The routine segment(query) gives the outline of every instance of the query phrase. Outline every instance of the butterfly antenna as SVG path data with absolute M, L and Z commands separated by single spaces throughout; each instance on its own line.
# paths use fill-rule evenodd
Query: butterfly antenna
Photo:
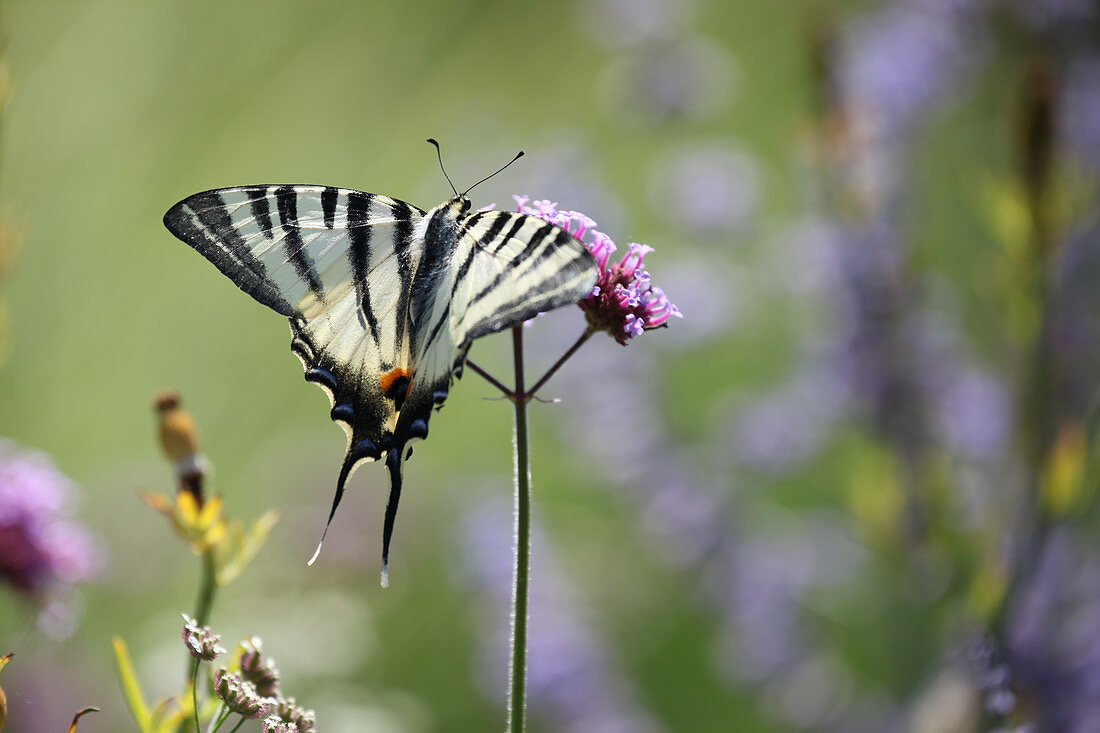
M 500 173 L 511 165 L 524 155 L 524 151 L 520 150 L 513 159 L 496 171 L 470 186 L 462 195 L 464 197 L 475 187 L 495 176 Z
M 441 152 L 439 143 L 434 138 L 428 138 L 427 141 L 435 147 L 437 151 L 437 156 L 441 170 L 449 184 L 450 184 L 456 197 L 459 196 L 457 190 L 448 175 L 442 163 Z

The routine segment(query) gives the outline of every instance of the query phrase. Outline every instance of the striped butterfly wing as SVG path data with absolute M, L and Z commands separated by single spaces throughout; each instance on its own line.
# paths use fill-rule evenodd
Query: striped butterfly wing
M 410 387 L 407 404 L 398 420 L 397 434 L 426 438 L 429 409 L 445 399 L 452 375 L 459 373 L 470 343 L 478 337 L 503 330 L 546 311 L 581 300 L 592 292 L 598 274 L 595 261 L 584 245 L 562 229 L 537 217 L 507 212 L 483 212 L 460 220 L 451 248 L 450 266 L 442 271 L 420 321 L 413 330 L 415 376 Z
M 197 194 L 174 205 L 163 218 L 168 230 L 205 257 L 250 296 L 290 319 L 293 352 L 302 360 L 307 379 L 324 389 L 332 402 L 331 416 L 348 434 L 348 453 L 340 474 L 332 513 L 341 499 L 346 480 L 360 463 L 382 457 L 391 442 L 406 383 L 402 376 L 412 372 L 408 321 L 410 283 L 422 253 L 413 231 L 425 212 L 404 202 L 383 196 L 325 186 L 254 186 L 225 188 Z
M 485 212 L 473 215 L 465 222 L 455 255 L 451 295 L 450 325 L 453 340 L 461 345 L 487 334 L 497 332 L 547 311 L 581 300 L 592 292 L 597 278 L 597 267 L 593 257 L 581 242 L 564 230 L 537 217 L 511 212 Z
M 392 479 L 383 532 L 383 586 L 386 582 L 388 551 L 401 490 L 405 444 L 426 437 L 431 411 L 446 399 L 452 379 L 460 370 L 471 340 L 588 296 L 597 280 L 595 262 L 584 246 L 565 231 L 538 218 L 516 213 L 490 212 L 461 216 L 469 202 L 458 198 L 427 212 L 390 198 L 350 190 L 316 186 L 257 186 L 220 189 L 195 195 L 175 205 L 164 217 L 170 231 L 205 257 L 252 297 L 290 319 L 293 351 L 303 362 L 307 379 L 321 386 L 331 398 L 331 416 L 348 434 L 348 443 L 325 533 L 341 500 L 347 479 L 360 463 L 384 458 Z

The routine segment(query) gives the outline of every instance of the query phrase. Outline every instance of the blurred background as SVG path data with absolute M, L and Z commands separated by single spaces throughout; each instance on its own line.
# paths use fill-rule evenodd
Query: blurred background
M 531 730 L 609 733 L 677 731 L 1098 731 L 1100 726 L 1100 566 L 1092 443 L 1100 362 L 1100 48 L 1100 12 L 1091 0 L 933 0 L 837 1 L 596 0 L 576 2 L 188 2 L 4 0 L 0 177 L 0 598 L 0 651 L 17 653 L 3 677 L 12 732 L 61 731 L 81 706 L 99 705 L 80 732 L 134 730 L 115 682 L 110 636 L 124 635 L 150 698 L 178 692 L 183 670 L 179 614 L 194 606 L 200 564 L 137 492 L 173 493 L 175 478 L 156 446 L 152 395 L 174 387 L 196 420 L 228 513 L 247 521 L 274 507 L 283 515 L 265 547 L 236 582 L 220 591 L 210 622 L 228 643 L 258 633 L 298 700 L 317 710 L 320 731 L 483 731 L 503 728 L 511 531 L 511 410 L 468 371 L 409 464 L 386 592 L 377 583 L 386 472 L 368 465 L 355 475 L 317 566 L 305 567 L 322 528 L 345 444 L 320 391 L 303 381 L 284 320 L 256 304 L 160 225 L 164 210 L 192 192 L 239 183 L 322 183 L 387 194 L 428 209 L 450 195 L 425 137 L 439 138 L 451 178 L 464 187 L 525 149 L 527 156 L 475 192 L 475 207 L 523 193 L 587 213 L 618 243 L 649 243 L 648 269 L 685 317 L 622 348 L 607 337 L 591 341 L 543 391 L 561 402 L 532 406 L 535 533 L 530 685 Z M 555 360 L 583 329 L 583 314 L 573 307 L 539 318 L 527 333 L 532 377 Z M 508 382 L 508 336 L 479 340 L 470 356 Z M 16 562 L 29 545 L 42 551 L 32 580 Z

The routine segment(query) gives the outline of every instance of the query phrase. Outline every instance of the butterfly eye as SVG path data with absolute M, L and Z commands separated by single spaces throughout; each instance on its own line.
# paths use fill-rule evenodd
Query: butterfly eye
M 472 204 L 470 199 L 466 197 L 463 197 L 461 203 L 461 213 L 464 213 L 470 209 Z

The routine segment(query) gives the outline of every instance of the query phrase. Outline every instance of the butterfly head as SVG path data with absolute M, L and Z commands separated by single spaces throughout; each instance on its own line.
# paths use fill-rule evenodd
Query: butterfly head
M 454 212 L 458 216 L 463 216 L 469 211 L 472 205 L 470 200 L 465 194 L 460 194 L 451 199 L 446 206 Z

